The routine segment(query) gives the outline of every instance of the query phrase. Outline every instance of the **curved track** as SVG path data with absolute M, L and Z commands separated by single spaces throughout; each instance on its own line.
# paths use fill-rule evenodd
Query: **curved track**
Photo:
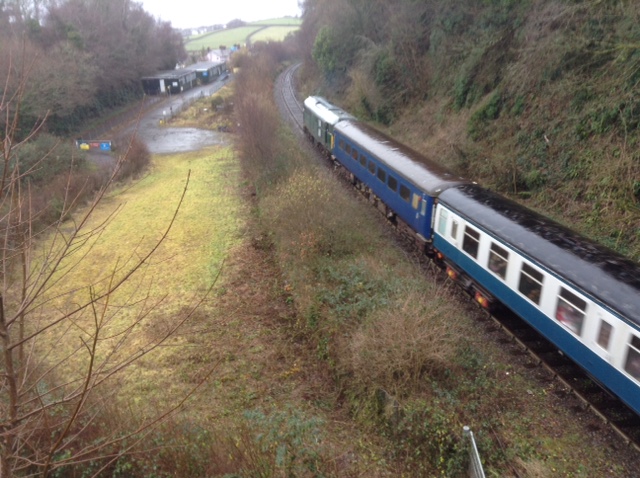
M 296 130 L 302 132 L 303 128 L 303 108 L 302 103 L 297 99 L 295 90 L 294 79 L 295 72 L 302 65 L 298 63 L 288 68 L 280 77 L 276 86 L 277 103 L 284 109 L 283 114 Z
M 532 357 L 534 366 L 544 367 L 550 374 L 551 378 L 557 380 L 565 386 L 567 390 L 579 400 L 583 409 L 588 409 L 596 415 L 628 445 L 640 452 L 640 418 L 622 402 L 593 380 L 578 366 L 559 352 L 557 348 L 538 333 L 524 321 L 506 309 L 492 314 L 480 308 L 483 312 L 479 320 L 484 322 L 488 332 L 499 332 L 500 336 L 495 339 L 500 342 L 512 342 L 514 345 L 509 352 L 515 355 L 526 354 Z M 297 131 L 303 134 L 302 103 L 296 98 L 294 86 L 294 74 L 301 64 L 296 64 L 285 71 L 280 77 L 276 93 L 283 114 Z M 413 250 L 411 252 L 423 265 L 428 258 Z

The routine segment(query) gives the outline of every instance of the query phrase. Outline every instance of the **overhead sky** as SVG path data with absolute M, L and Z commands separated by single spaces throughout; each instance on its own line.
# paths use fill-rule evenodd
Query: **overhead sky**
M 301 12 L 298 5 L 298 0 L 166 0 L 136 0 L 142 3 L 144 10 L 157 18 L 171 22 L 174 28 L 191 28 L 216 24 L 225 24 L 234 19 L 239 19 L 248 22 L 290 16 L 300 16 Z

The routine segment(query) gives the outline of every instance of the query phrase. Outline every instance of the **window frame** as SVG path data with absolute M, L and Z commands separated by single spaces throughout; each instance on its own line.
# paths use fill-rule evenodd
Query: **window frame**
M 630 336 L 631 337 L 627 344 L 627 352 L 626 357 L 624 363 L 624 371 L 630 375 L 636 380 L 640 382 L 640 337 L 635 335 L 636 334 L 631 333 Z M 631 370 L 628 369 L 631 367 Z
M 410 203 L 411 197 L 411 190 L 407 186 L 402 183 L 400 183 L 399 194 L 400 196 L 405 202 Z
M 481 235 L 479 231 L 472 227 L 467 223 L 464 228 L 463 238 L 462 245 L 462 250 L 475 259 L 477 259 L 480 246 Z
M 520 275 L 518 283 L 518 292 L 520 293 L 529 300 L 539 306 L 544 285 L 544 274 L 533 266 L 523 261 L 520 270 Z M 524 285 L 534 285 L 534 287 L 526 291 L 522 289 Z M 534 276 L 539 274 L 540 278 L 539 280 Z M 525 271 L 525 268 L 530 269 L 530 271 Z M 522 281 L 526 278 L 526 284 Z
M 608 351 L 613 331 L 613 327 L 608 321 L 601 319 L 596 340 L 596 343 L 604 350 Z M 603 338 L 606 334 L 606 340 L 603 345 Z M 608 328 L 605 333 L 605 327 Z
M 570 331 L 579 336 L 581 335 L 588 306 L 587 302 L 579 297 L 573 292 L 567 288 L 561 285 L 557 300 L 555 312 L 555 319 Z
M 492 241 L 489 250 L 489 256 L 487 262 L 487 268 L 493 273 L 503 280 L 507 279 L 506 278 L 509 262 L 509 251 L 497 243 Z
M 398 179 L 391 175 L 388 175 L 387 180 L 387 185 L 392 191 L 397 193 L 398 191 Z

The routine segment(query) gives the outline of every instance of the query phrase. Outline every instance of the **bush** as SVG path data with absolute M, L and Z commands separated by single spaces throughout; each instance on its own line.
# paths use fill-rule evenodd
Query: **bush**
M 131 177 L 135 177 L 147 168 L 151 160 L 151 155 L 149 150 L 145 143 L 140 140 L 137 136 L 133 135 L 126 138 L 119 142 L 118 150 L 124 150 L 124 157 L 121 159 L 120 168 L 117 174 L 117 179 L 120 180 Z
M 38 185 L 50 180 L 57 175 L 80 169 L 86 164 L 86 154 L 76 148 L 71 141 L 58 138 L 49 134 L 40 134 L 35 140 L 27 142 L 17 148 L 12 167 L 17 163 L 20 167 L 20 172 L 23 176 L 23 180 L 29 181 L 34 185 Z
M 455 313 L 451 301 L 437 293 L 431 295 L 415 290 L 403 294 L 393 303 L 373 313 L 359 328 L 353 335 L 349 347 L 351 354 L 349 369 L 357 381 L 370 390 L 382 387 L 392 393 L 406 393 L 421 387 L 425 376 L 439 374 L 447 365 L 455 349 L 455 344 L 458 339 L 458 332 L 454 322 L 450 320 Z

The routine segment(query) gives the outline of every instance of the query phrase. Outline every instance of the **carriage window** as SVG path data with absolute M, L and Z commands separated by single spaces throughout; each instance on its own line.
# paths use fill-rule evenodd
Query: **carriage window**
M 358 151 L 354 148 L 352 151 L 351 155 L 354 160 L 357 160 L 358 158 Z
M 629 344 L 625 366 L 625 371 L 632 375 L 635 379 L 640 381 L 640 338 L 633 335 Z
M 412 197 L 412 207 L 417 210 L 419 208 L 420 200 L 421 199 L 419 195 L 414 193 Z
M 345 151 L 349 154 L 351 154 L 351 148 L 350 144 L 346 144 L 346 148 Z
M 448 211 L 445 209 L 440 209 L 439 219 L 438 224 L 438 233 L 443 236 L 445 235 L 448 215 Z
M 339 147 L 341 150 L 345 150 L 345 144 L 344 140 L 341 139 L 339 142 Z
M 368 167 L 369 172 L 372 172 L 370 173 L 375 174 L 376 170 L 376 166 L 375 163 L 371 162 L 369 162 Z
M 392 176 L 389 176 L 388 179 L 388 186 L 391 190 L 396 191 L 397 191 L 398 184 L 396 178 Z
M 477 258 L 480 236 L 479 232 L 473 229 L 468 226 L 465 227 L 463 243 L 462 249 L 474 258 Z
M 601 321 L 600 328 L 598 335 L 597 343 L 606 350 L 608 349 L 612 328 L 611 324 L 605 321 Z
M 506 250 L 494 243 L 492 243 L 490 249 L 488 266 L 490 270 L 503 279 L 507 278 L 506 277 L 506 273 L 508 264 L 509 254 Z
M 558 300 L 556 311 L 556 319 L 573 332 L 578 335 L 580 335 L 587 305 L 585 301 L 581 299 L 571 292 L 566 289 L 561 287 L 561 291 Z
M 409 188 L 401 184 L 400 187 L 400 194 L 401 198 L 408 202 L 409 202 L 411 193 L 410 192 Z
M 523 262 L 521 271 L 519 287 L 519 291 L 531 300 L 537 304 L 539 304 L 543 282 L 543 275 L 532 267 Z
M 365 156 L 361 154 L 359 159 L 362 166 L 366 166 L 367 162 L 367 161 Z
M 380 181 L 385 182 L 386 180 L 386 175 L 385 171 L 379 168 L 377 172 L 377 176 Z
M 451 233 L 451 237 L 455 240 L 457 239 L 458 231 L 458 222 L 454 220 L 455 221 L 452 221 Z

